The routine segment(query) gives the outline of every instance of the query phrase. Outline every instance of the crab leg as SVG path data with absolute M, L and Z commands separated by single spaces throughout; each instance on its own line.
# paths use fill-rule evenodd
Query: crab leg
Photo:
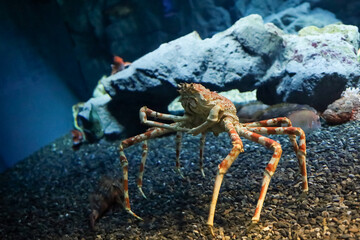
M 294 148 L 295 150 L 296 155 L 298 159 L 299 166 L 302 177 L 302 183 L 303 181 L 302 188 L 303 192 L 307 192 L 308 190 L 307 174 L 306 165 L 306 140 L 304 131 L 300 128 L 294 127 L 254 127 L 250 128 L 246 128 L 249 130 L 256 133 L 263 134 L 285 134 L 290 136 L 294 136 L 295 143 L 296 141 L 296 136 L 299 136 L 300 140 L 299 141 L 299 147 L 296 143 L 297 149 Z
M 200 152 L 199 165 L 202 176 L 205 177 L 204 171 L 203 168 L 203 157 L 205 142 L 206 137 L 206 133 L 204 133 L 201 135 L 200 142 Z
M 252 128 L 255 127 L 273 127 L 277 126 L 280 127 L 284 124 L 287 127 L 292 127 L 292 123 L 291 123 L 290 119 L 289 119 L 285 117 L 280 117 L 276 118 L 255 122 L 247 123 L 241 124 L 249 130 L 252 131 Z M 297 154 L 299 147 L 296 141 L 296 135 L 292 134 L 288 134 L 289 136 L 290 142 L 292 143 L 295 153 Z
M 190 129 L 180 127 L 179 125 L 169 124 L 148 120 L 147 117 L 151 117 L 160 119 L 165 120 L 170 120 L 175 122 L 179 122 L 184 121 L 188 118 L 185 116 L 179 116 L 167 114 L 159 113 L 150 109 L 145 106 L 140 109 L 140 110 L 139 114 L 141 123 L 145 124 L 152 127 L 157 127 L 169 129 L 176 131 L 187 131 Z
M 231 139 L 233 147 L 229 154 L 226 157 L 218 166 L 218 171 L 215 182 L 214 187 L 212 199 L 207 223 L 209 226 L 212 234 L 214 237 L 213 225 L 215 210 L 218 197 L 223 178 L 225 174 L 240 153 L 244 151 L 242 142 L 234 126 L 231 121 L 232 120 L 224 119 L 225 130 L 227 131 L 229 136 Z
M 122 141 L 119 146 L 120 158 L 120 162 L 122 167 L 123 173 L 123 178 L 124 198 L 124 202 L 125 210 L 132 215 L 139 219 L 141 219 L 141 218 L 131 211 L 129 198 L 128 187 L 128 161 L 124 153 L 124 149 L 137 143 L 140 142 L 153 138 L 160 136 L 173 131 L 169 129 L 155 128 L 151 128 L 153 129 L 150 129 L 146 132 L 127 139 Z M 142 169 L 142 174 L 143 174 L 144 165 L 146 157 L 145 153 L 145 157 L 143 153 L 142 161 L 140 167 L 140 172 Z M 142 192 L 141 188 L 142 184 L 142 176 L 138 179 L 138 186 L 141 192 Z M 146 152 L 147 150 L 147 143 L 146 145 Z
M 175 139 L 176 143 L 176 170 L 183 179 L 184 177 L 184 176 L 181 171 L 180 166 L 180 154 L 181 146 L 182 132 L 177 132 L 176 135 Z M 202 176 L 205 177 L 204 171 L 203 168 L 203 156 L 205 141 L 206 135 L 204 132 L 202 135 L 201 133 L 200 144 L 200 150 L 199 157 L 200 155 L 199 161 L 199 165 Z
M 281 156 L 282 152 L 281 145 L 275 141 L 271 139 L 250 131 L 245 128 L 237 128 L 239 135 L 244 137 L 250 140 L 258 143 L 274 151 L 271 159 L 265 169 L 260 194 L 255 212 L 251 222 L 256 223 L 259 221 L 261 211 L 271 178 L 275 171 Z
M 181 178 L 185 178 L 184 177 L 181 171 L 180 166 L 180 156 L 181 144 L 182 136 L 182 132 L 177 132 L 176 135 L 175 139 L 176 145 L 176 166 L 175 168 L 177 172 L 178 172 L 181 177 Z
M 276 126 L 280 126 L 283 124 L 284 124 L 289 127 L 293 126 L 292 125 L 291 120 L 285 117 L 279 117 L 277 118 L 270 119 L 258 121 L 257 122 L 243 123 L 242 124 L 243 127 L 261 127 Z
M 142 186 L 144 170 L 147 157 L 148 153 L 148 145 L 147 140 L 145 140 L 143 141 L 142 150 L 143 150 L 142 155 L 141 162 L 140 164 L 138 177 L 137 182 L 137 186 L 140 192 L 145 199 L 146 199 L 146 196 L 142 190 Z

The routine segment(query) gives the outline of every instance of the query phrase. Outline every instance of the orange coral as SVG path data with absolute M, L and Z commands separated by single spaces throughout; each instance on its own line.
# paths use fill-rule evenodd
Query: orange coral
M 111 65 L 112 69 L 111 74 L 112 75 L 118 72 L 123 70 L 132 63 L 128 62 L 124 62 L 124 61 L 121 57 L 117 56 L 114 56 L 113 60 L 113 64 Z

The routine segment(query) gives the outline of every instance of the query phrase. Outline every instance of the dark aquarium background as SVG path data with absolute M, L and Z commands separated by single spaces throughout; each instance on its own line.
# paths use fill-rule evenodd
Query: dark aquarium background
M 195 30 L 204 39 L 228 28 L 240 18 L 254 13 L 259 14 L 267 21 L 271 21 L 286 32 L 293 33 L 307 25 L 315 25 L 322 26 L 339 21 L 348 24 L 360 26 L 360 1 L 320 0 L 305 1 L 299 0 L 285 1 L 275 0 L 256 1 L 252 0 L 75 0 L 14 0 L 0 2 L 0 73 L 1 77 L 0 84 L 0 171 L 4 170 L 55 139 L 73 130 L 72 105 L 78 102 L 86 101 L 91 97 L 93 90 L 102 76 L 110 74 L 114 56 L 120 56 L 126 61 L 132 62 L 149 52 L 158 48 L 160 44 L 178 38 Z M 305 12 L 302 17 L 301 11 L 290 11 L 302 5 Z M 314 15 L 315 22 L 305 18 Z

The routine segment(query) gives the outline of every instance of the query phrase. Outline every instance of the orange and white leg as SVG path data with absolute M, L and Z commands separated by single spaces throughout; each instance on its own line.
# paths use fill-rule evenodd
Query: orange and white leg
M 124 198 L 124 202 L 125 210 L 132 215 L 139 219 L 141 219 L 141 218 L 131 211 L 129 198 L 128 185 L 128 161 L 124 153 L 124 149 L 137 143 L 153 138 L 163 135 L 172 131 L 168 129 L 156 128 L 152 128 L 146 132 L 127 139 L 122 141 L 119 146 L 120 160 L 123 172 L 123 178 Z M 139 182 L 139 178 L 138 180 L 138 187 L 140 182 L 140 187 L 141 189 L 142 184 L 142 177 Z M 144 164 L 140 169 L 144 170 Z M 142 158 L 142 162 L 144 161 Z M 146 160 L 146 155 L 145 158 Z
M 146 199 L 146 195 L 144 193 L 142 189 L 143 177 L 145 165 L 148 153 L 148 141 L 146 140 L 143 141 L 142 150 L 143 150 L 142 155 L 141 161 L 139 169 L 139 172 L 137 180 L 137 186 L 140 192 L 145 199 Z
M 299 136 L 299 144 L 296 143 L 297 148 L 294 147 L 294 149 L 298 160 L 301 176 L 302 174 L 302 188 L 303 192 L 308 192 L 307 170 L 306 167 L 306 139 L 304 131 L 300 128 L 294 127 L 251 127 L 253 128 L 248 128 L 248 130 L 261 134 L 281 134 L 285 135 L 294 136 L 295 143 L 296 141 L 296 136 Z
M 179 116 L 168 114 L 161 113 L 151 110 L 145 106 L 140 109 L 140 110 L 139 114 L 141 123 L 153 127 L 157 127 L 164 128 L 176 131 L 181 131 L 185 132 L 190 130 L 189 129 L 181 127 L 180 124 L 169 124 L 153 121 L 147 119 L 148 117 L 152 117 L 157 119 L 168 120 L 176 122 L 181 122 L 186 120 L 188 118 L 185 116 Z
M 180 166 L 180 156 L 181 144 L 182 136 L 182 132 L 177 132 L 175 137 L 176 147 L 176 163 L 175 168 L 179 175 L 180 175 L 183 179 L 184 177 L 181 171 Z
M 276 118 L 264 120 L 254 122 L 246 123 L 244 123 L 240 124 L 244 127 L 266 127 L 275 126 L 279 126 L 279 127 L 284 125 L 290 127 L 292 126 L 291 120 L 285 117 L 279 117 L 277 118 Z
M 213 236 L 214 236 L 213 225 L 215 210 L 218 197 L 223 178 L 225 174 L 233 163 L 240 153 L 244 151 L 242 142 L 234 126 L 231 122 L 224 119 L 224 123 L 226 131 L 227 131 L 229 136 L 231 139 L 233 147 L 229 154 L 226 157 L 218 166 L 218 171 L 215 182 L 214 187 L 212 199 L 210 206 L 210 209 L 207 223 Z
M 203 168 L 203 159 L 204 149 L 205 145 L 206 133 L 202 133 L 200 140 L 200 148 L 199 165 L 202 176 L 205 177 L 205 174 Z
M 292 124 L 290 120 L 286 117 L 280 117 L 271 119 L 265 120 L 263 120 L 255 122 L 247 123 L 242 124 L 242 126 L 246 127 L 247 129 L 251 131 L 252 127 L 292 127 Z M 296 139 L 296 135 L 290 134 L 289 133 L 289 138 L 295 152 L 297 154 L 299 148 Z
M 272 150 L 273 150 L 273 154 L 270 160 L 265 169 L 263 177 L 262 184 L 259 197 L 254 215 L 252 219 L 252 223 L 256 223 L 260 220 L 260 215 L 263 205 L 268 188 L 271 178 L 275 171 L 281 156 L 282 152 L 281 145 L 275 141 L 269 138 L 262 136 L 259 134 L 250 131 L 244 128 L 237 128 L 239 135 L 244 137 L 250 140 L 258 143 Z

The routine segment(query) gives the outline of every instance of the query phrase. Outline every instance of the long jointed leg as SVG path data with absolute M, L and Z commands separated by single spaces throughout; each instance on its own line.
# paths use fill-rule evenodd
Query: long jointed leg
M 175 137 L 176 147 L 176 164 L 175 168 L 177 172 L 178 172 L 181 177 L 181 178 L 185 178 L 184 177 L 181 171 L 180 166 L 180 156 L 181 144 L 182 136 L 182 132 L 177 132 Z
M 264 172 L 260 194 L 255 212 L 251 222 L 256 223 L 259 221 L 261 211 L 268 188 L 271 178 L 275 171 L 281 156 L 282 150 L 280 144 L 273 140 L 250 131 L 243 128 L 237 128 L 239 135 L 244 137 L 250 140 L 258 143 L 274 151 L 271 159 L 267 165 Z
M 296 145 L 293 144 L 294 148 L 298 161 L 301 175 L 302 175 L 302 188 L 303 192 L 308 192 L 307 170 L 306 169 L 306 140 L 304 131 L 300 128 L 294 127 L 254 127 L 252 128 L 247 128 L 252 132 L 254 132 L 262 134 L 278 134 L 289 135 L 290 139 L 292 136 L 294 140 Z M 299 136 L 299 144 L 296 143 L 296 136 Z
M 270 119 L 266 120 L 262 120 L 257 122 L 245 123 L 241 125 L 245 127 L 249 130 L 252 131 L 252 128 L 255 127 L 292 127 L 292 123 L 291 123 L 290 119 L 289 119 L 285 117 L 279 117 L 277 118 Z M 297 143 L 296 140 L 296 135 L 293 134 L 289 134 L 289 138 L 295 152 L 297 154 L 299 148 Z
M 147 140 L 144 140 L 142 147 L 143 152 L 142 153 L 141 163 L 140 164 L 138 177 L 137 182 L 137 186 L 140 192 L 145 199 L 146 197 L 146 196 L 143 191 L 142 188 L 143 177 L 145 165 L 148 153 L 148 145 Z
M 120 158 L 120 162 L 122 167 L 123 173 L 123 184 L 124 192 L 125 210 L 132 215 L 139 219 L 141 219 L 141 218 L 131 211 L 129 198 L 128 187 L 128 161 L 124 153 L 124 149 L 137 143 L 166 134 L 167 133 L 172 132 L 172 130 L 159 128 L 152 128 L 146 132 L 127 139 L 122 141 L 119 146 Z M 144 159 L 142 159 L 142 163 L 145 163 Z M 140 179 L 140 183 L 142 183 L 142 179 Z M 139 178 L 138 180 L 138 185 L 139 183 Z M 146 155 L 145 158 L 146 160 Z M 141 184 L 140 187 L 141 189 Z
M 148 120 L 147 117 L 151 117 L 160 119 L 164 120 L 168 120 L 176 122 L 180 122 L 185 120 L 188 118 L 185 116 L 179 116 L 167 114 L 159 113 L 150 109 L 145 106 L 140 109 L 139 116 L 140 114 L 140 120 L 142 123 L 152 127 L 159 127 L 169 129 L 176 131 L 187 131 L 190 129 L 180 127 L 178 124 L 167 124 L 159 122 Z
M 200 142 L 200 152 L 199 165 L 202 176 L 205 177 L 205 174 L 203 168 L 203 159 L 204 149 L 205 145 L 206 133 L 202 133 L 201 135 Z
M 292 126 L 291 120 L 285 117 L 279 117 L 277 118 L 276 118 L 264 120 L 259 121 L 255 122 L 246 123 L 242 123 L 242 126 L 247 127 L 265 127 L 276 126 L 280 127 L 284 124 L 285 126 L 290 127 Z
M 215 210 L 218 197 L 223 178 L 225 174 L 240 153 L 244 151 L 242 142 L 234 126 L 231 122 L 226 119 L 224 119 L 225 128 L 228 133 L 228 134 L 231 139 L 233 147 L 229 154 L 226 157 L 219 165 L 214 187 L 212 199 L 207 223 L 210 228 L 211 233 L 214 237 L 213 225 Z
M 175 139 L 176 145 L 176 166 L 175 168 L 176 170 L 183 179 L 184 177 L 184 176 L 181 171 L 180 166 L 181 166 L 180 161 L 181 139 L 182 141 L 182 132 L 177 132 L 176 135 Z M 204 171 L 203 168 L 203 157 L 205 142 L 206 135 L 204 132 L 201 136 L 200 141 L 199 165 L 202 176 L 205 177 Z

